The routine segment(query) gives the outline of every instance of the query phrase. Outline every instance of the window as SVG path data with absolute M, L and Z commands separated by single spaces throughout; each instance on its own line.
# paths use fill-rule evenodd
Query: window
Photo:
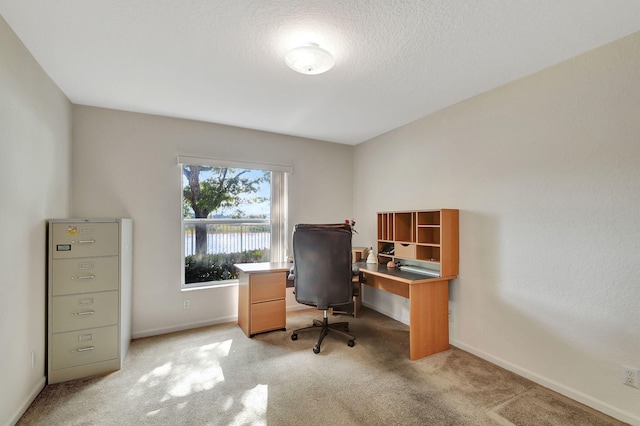
M 237 284 L 237 275 L 233 263 L 284 261 L 286 252 L 287 186 L 287 177 L 291 167 L 226 161 L 194 157 L 178 156 L 181 172 L 181 189 L 183 249 L 182 254 L 184 261 L 183 287 Z

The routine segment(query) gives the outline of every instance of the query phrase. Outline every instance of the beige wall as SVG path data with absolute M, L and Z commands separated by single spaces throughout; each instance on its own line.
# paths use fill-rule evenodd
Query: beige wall
M 352 215 L 352 175 L 353 147 L 213 124 L 81 106 L 73 106 L 73 216 L 101 216 L 130 217 L 134 220 L 133 337 L 155 334 L 206 324 L 235 320 L 237 313 L 237 287 L 231 287 L 184 292 L 180 290 L 181 270 L 181 171 L 175 160 L 179 154 L 253 162 L 292 165 L 294 170 L 289 182 L 289 226 L 299 222 L 340 222 Z M 191 309 L 183 310 L 183 299 L 191 300 Z M 289 296 L 289 304 L 296 304 Z
M 70 203 L 71 117 L 71 105 L 16 37 L 4 20 L 0 18 L 0 222 L 4 225 L 0 237 L 0 286 L 2 293 L 0 300 L 0 395 L 0 424 L 9 424 L 18 418 L 44 385 L 45 348 L 46 218 L 68 216 Z M 35 368 L 31 363 L 32 350 L 35 354 Z
M 450 337 L 452 343 L 620 418 L 640 425 L 640 390 L 621 385 L 621 365 L 640 367 L 640 261 L 640 77 L 640 32 L 614 43 L 434 114 L 358 146 L 354 162 L 354 212 L 362 239 L 375 242 L 375 211 L 430 208 L 460 208 L 460 275 L 451 285 L 450 304 L 453 314 Z M 365 292 L 365 301 L 401 319 L 405 310 L 401 302 L 372 291 Z

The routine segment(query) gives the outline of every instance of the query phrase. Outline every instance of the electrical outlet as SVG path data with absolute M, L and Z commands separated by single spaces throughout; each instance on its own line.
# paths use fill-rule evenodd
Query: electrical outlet
M 183 306 L 185 310 L 190 309 L 190 301 L 191 300 L 187 299 L 183 301 Z
M 451 323 L 455 322 L 454 321 L 453 313 L 451 309 L 449 309 L 448 312 L 448 321 Z
M 623 375 L 622 379 L 622 383 L 631 387 L 640 388 L 639 375 L 639 369 L 630 367 L 624 366 L 622 368 Z
M 34 369 L 35 369 L 36 363 L 36 352 L 34 349 L 31 353 L 31 368 Z

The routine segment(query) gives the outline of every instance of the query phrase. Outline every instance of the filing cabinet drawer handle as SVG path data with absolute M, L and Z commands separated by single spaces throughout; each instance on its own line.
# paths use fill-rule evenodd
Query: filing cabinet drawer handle
M 95 314 L 95 311 L 91 310 L 92 311 L 85 311 L 77 313 L 78 316 L 86 316 Z
M 80 348 L 79 348 L 75 350 L 71 350 L 71 352 L 85 352 L 95 350 L 95 347 L 93 346 L 88 346 L 90 347 Z
M 95 240 L 79 240 L 78 243 L 81 244 L 91 244 L 95 243 Z
M 84 276 L 78 276 L 78 279 L 81 280 L 85 280 L 94 279 L 95 277 L 95 275 L 88 275 Z

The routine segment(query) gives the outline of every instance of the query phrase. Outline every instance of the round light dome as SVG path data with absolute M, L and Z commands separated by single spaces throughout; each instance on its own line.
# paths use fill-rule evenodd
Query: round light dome
M 293 49 L 286 54 L 285 59 L 287 65 L 292 69 L 300 73 L 310 75 L 314 75 L 323 73 L 331 69 L 335 65 L 335 60 L 331 53 L 321 48 L 316 43 L 309 43 L 309 44 Z

